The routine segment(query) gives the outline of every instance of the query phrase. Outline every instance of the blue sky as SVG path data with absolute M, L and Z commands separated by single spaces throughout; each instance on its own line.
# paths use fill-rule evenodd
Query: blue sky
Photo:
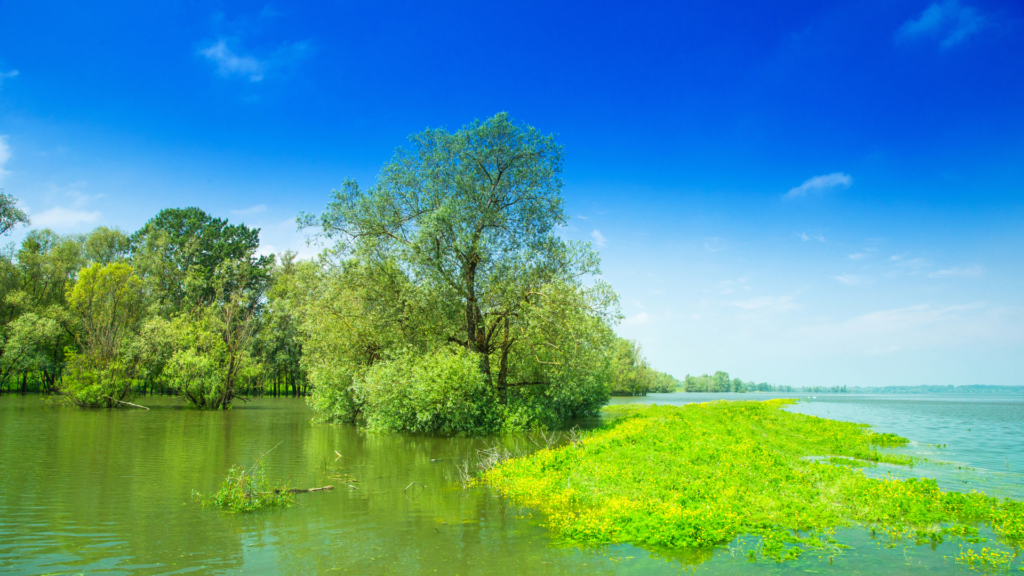
M 795 385 L 1024 384 L 1024 7 L 1016 1 L 927 1 L 610 3 L 166 2 L 59 3 L 17 0 L 0 3 L 0 186 L 19 198 L 37 225 L 72 233 L 110 224 L 132 231 L 163 207 L 192 205 L 260 228 L 265 250 L 308 249 L 293 224 L 296 212 L 321 210 L 331 189 L 349 176 L 368 186 L 405 136 L 428 127 L 456 128 L 500 111 L 558 136 L 565 147 L 565 197 L 573 218 L 564 235 L 593 241 L 602 253 L 604 276 L 621 292 L 626 319 L 617 331 L 641 342 L 654 365 L 679 377 L 722 369 L 742 378 Z

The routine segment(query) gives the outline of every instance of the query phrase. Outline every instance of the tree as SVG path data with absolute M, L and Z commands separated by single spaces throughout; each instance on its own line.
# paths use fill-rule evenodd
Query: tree
M 617 298 L 601 280 L 585 285 L 582 279 L 599 275 L 598 256 L 588 244 L 563 241 L 555 231 L 567 222 L 561 194 L 562 149 L 554 140 L 531 127 L 515 123 L 504 112 L 484 122 L 477 121 L 459 131 L 431 130 L 410 137 L 411 150 L 400 150 L 383 169 L 376 185 L 363 192 L 355 182 L 347 181 L 320 216 L 302 215 L 300 224 L 320 227 L 324 237 L 337 241 L 332 254 L 344 261 L 337 276 L 350 276 L 360 288 L 335 290 L 346 304 L 345 316 L 354 316 L 362 310 L 384 320 L 385 334 L 351 325 L 383 360 L 389 342 L 396 338 L 426 354 L 453 343 L 475 357 L 485 383 L 496 391 L 499 406 L 522 401 L 536 408 L 527 419 L 535 422 L 539 414 L 594 412 L 592 393 L 576 394 L 587 401 L 572 408 L 554 401 L 571 384 L 563 379 L 569 374 L 585 374 L 568 350 L 601 349 L 612 340 L 608 324 L 618 319 Z M 607 394 L 607 382 L 587 376 L 583 380 Z M 562 407 L 539 409 L 533 404 L 543 398 Z M 334 381 L 351 380 L 359 375 L 352 372 Z M 605 358 L 587 370 L 603 370 Z M 524 392 L 527 387 L 544 388 L 545 392 Z
M 92 263 L 109 264 L 113 262 L 125 260 L 129 254 L 130 244 L 129 238 L 122 232 L 116 228 L 112 229 L 102 226 L 95 229 L 86 236 L 83 245 L 83 255 L 86 261 Z
M 614 349 L 614 358 L 612 362 L 613 378 L 611 386 L 611 394 L 619 396 L 645 396 L 653 383 L 654 372 L 644 357 L 640 345 L 633 341 L 617 337 Z
M 266 375 L 265 367 L 253 353 L 253 347 L 260 324 L 265 284 L 257 283 L 255 292 L 236 280 L 253 277 L 252 263 L 243 259 L 223 261 L 212 276 L 220 282 L 210 304 L 177 315 L 171 322 L 175 342 L 174 349 L 164 369 L 167 378 L 178 393 L 192 406 L 211 409 L 228 409 L 235 398 L 244 398 L 247 392 L 261 394 Z
M 130 247 L 133 263 L 150 286 L 162 310 L 166 315 L 207 305 L 214 301 L 226 284 L 230 294 L 239 289 L 262 291 L 269 277 L 268 270 L 273 261 L 271 256 L 255 256 L 259 245 L 259 229 L 250 229 L 243 224 L 230 225 L 227 220 L 212 217 L 198 208 L 164 209 L 130 237 Z M 226 262 L 245 262 L 247 266 L 222 266 Z M 244 271 L 244 276 L 223 276 Z
M 96 263 L 80 271 L 77 281 L 68 293 L 68 306 L 76 323 L 79 352 L 71 354 L 68 361 L 69 368 L 63 379 L 62 391 L 75 405 L 93 407 L 97 406 L 116 407 L 131 395 L 138 364 L 121 356 L 122 347 L 142 317 L 143 305 L 142 282 L 129 265 L 121 262 L 105 264 Z
M 5 193 L 0 188 L 0 235 L 8 235 L 18 224 L 27 225 L 31 222 L 26 213 L 17 207 L 17 199 L 10 195 Z

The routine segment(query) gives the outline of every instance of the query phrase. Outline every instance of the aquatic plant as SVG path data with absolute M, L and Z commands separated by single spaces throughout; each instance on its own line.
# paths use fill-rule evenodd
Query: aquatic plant
M 809 548 L 836 555 L 844 546 L 835 539 L 834 528 L 855 525 L 871 528 L 892 539 L 957 537 L 977 531 L 966 524 L 988 523 L 1005 543 L 1018 546 L 1024 533 L 1024 507 L 1019 502 L 998 500 L 980 493 L 945 492 L 929 479 L 869 478 L 859 467 L 831 463 L 837 456 L 876 463 L 911 464 L 910 458 L 878 450 L 878 446 L 900 446 L 908 441 L 892 434 L 873 434 L 866 425 L 824 419 L 785 411 L 780 406 L 793 401 L 772 400 L 765 402 L 716 402 L 683 406 L 615 407 L 625 415 L 573 444 L 498 463 L 483 478 L 519 505 L 546 513 L 546 525 L 563 539 L 593 543 L 624 542 L 661 547 L 695 548 L 726 544 L 744 533 L 759 537 L 760 544 L 751 555 L 779 560 L 795 558 Z
M 269 508 L 291 506 L 294 502 L 294 496 L 286 485 L 271 486 L 267 480 L 261 458 L 250 468 L 234 466 L 229 470 L 218 491 L 208 496 L 204 496 L 196 491 L 192 493 L 193 499 L 205 506 L 218 508 L 235 512 L 249 512 Z

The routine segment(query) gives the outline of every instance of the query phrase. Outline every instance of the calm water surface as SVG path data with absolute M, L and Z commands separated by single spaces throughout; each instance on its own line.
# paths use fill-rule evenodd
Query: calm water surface
M 686 553 L 647 550 L 625 545 L 586 549 L 554 542 L 536 517 L 509 504 L 487 488 L 462 489 L 454 479 L 454 464 L 494 440 L 368 435 L 350 426 L 310 424 L 311 412 L 300 399 L 265 399 L 222 413 L 185 410 L 172 399 L 146 398 L 151 410 L 87 411 L 49 406 L 38 396 L 0 398 L 0 572 L 15 574 L 87 573 L 132 574 L 206 573 L 499 574 L 674 574 L 693 570 L 707 574 L 870 574 L 885 573 L 946 574 L 964 572 L 943 556 L 956 555 L 956 546 L 887 548 L 858 530 L 843 531 L 840 538 L 853 547 L 830 565 L 814 556 L 784 564 L 746 562 L 741 541 L 727 547 Z M 906 450 L 955 463 L 917 467 L 913 473 L 941 478 L 944 485 L 1021 497 L 1024 398 L 820 396 L 793 409 L 814 415 L 865 422 L 915 441 Z M 336 486 L 335 491 L 296 495 L 296 507 L 251 514 L 232 514 L 201 508 L 190 501 L 190 491 L 213 492 L 230 465 L 252 463 L 261 453 L 276 446 L 266 457 L 268 478 L 289 481 L 293 487 Z M 666 394 L 618 401 L 681 403 L 721 398 L 729 395 Z M 741 395 L 745 399 L 762 399 L 767 395 Z

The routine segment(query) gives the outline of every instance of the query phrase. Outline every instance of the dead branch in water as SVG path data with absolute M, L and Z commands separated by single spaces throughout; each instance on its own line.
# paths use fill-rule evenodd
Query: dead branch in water
M 306 489 L 288 489 L 284 490 L 284 492 L 293 494 L 323 491 L 329 491 L 335 488 L 331 485 L 326 486 Z M 274 493 L 280 493 L 282 490 L 275 490 Z
M 131 403 L 116 399 L 110 396 L 103 396 L 106 398 L 110 399 L 111 401 L 130 406 L 137 408 L 140 408 L 146 410 L 150 410 L 149 408 L 144 406 Z

